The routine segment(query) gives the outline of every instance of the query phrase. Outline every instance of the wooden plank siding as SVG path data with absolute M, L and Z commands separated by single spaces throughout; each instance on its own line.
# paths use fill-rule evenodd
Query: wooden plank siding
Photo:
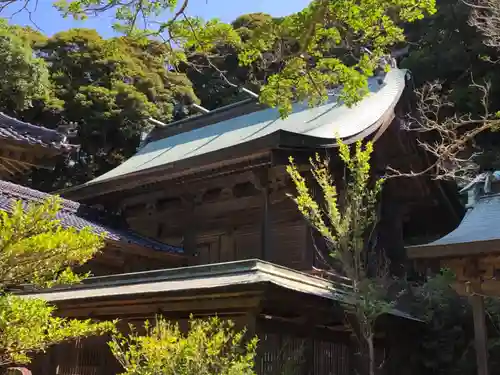
M 238 173 L 212 179 L 180 188 L 179 186 L 169 189 L 154 191 L 140 200 L 136 198 L 122 201 L 122 208 L 130 227 L 139 233 L 176 246 L 191 247 L 187 244 L 193 243 L 192 255 L 190 264 L 207 264 L 256 258 L 265 260 L 292 268 L 310 271 L 312 264 L 310 232 L 306 223 L 300 215 L 293 201 L 285 195 L 292 189 L 284 168 L 278 167 L 274 169 Z

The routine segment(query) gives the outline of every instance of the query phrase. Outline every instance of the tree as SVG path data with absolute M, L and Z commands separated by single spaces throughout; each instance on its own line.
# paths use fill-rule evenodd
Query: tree
M 33 51 L 29 43 L 18 36 L 13 29 L 2 19 L 0 19 L 0 63 L 2 66 L 0 73 L 0 105 L 4 111 L 13 112 L 23 110 L 30 107 L 34 100 L 48 100 L 50 89 L 49 72 L 44 60 L 34 56 Z
M 184 117 L 189 111 L 188 104 L 198 101 L 192 90 L 189 80 L 182 74 L 169 70 L 165 65 L 165 48 L 163 44 L 152 40 L 145 43 L 138 43 L 127 37 L 104 39 L 94 30 L 82 29 L 73 29 L 35 43 L 33 49 L 49 65 L 50 79 L 53 89 L 53 96 L 61 102 L 59 110 L 42 102 L 22 114 L 25 120 L 50 127 L 66 123 L 76 123 L 76 137 L 71 141 L 80 145 L 79 152 L 67 160 L 60 159 L 53 171 L 41 170 L 34 171 L 26 182 L 37 189 L 49 191 L 83 183 L 114 168 L 135 153 L 140 142 L 141 134 L 150 130 L 149 117 L 165 122 Z
M 499 155 L 495 145 L 499 141 L 497 130 L 499 125 L 497 114 L 500 107 L 500 103 L 497 99 L 500 88 L 500 76 L 491 64 L 498 59 L 498 50 L 484 42 L 485 40 L 479 29 L 468 21 L 474 18 L 474 11 L 466 1 L 440 0 L 437 3 L 437 13 L 423 20 L 412 24 L 405 25 L 405 30 L 410 47 L 410 55 L 403 60 L 401 65 L 412 72 L 416 89 L 415 111 L 407 116 L 406 129 L 415 132 L 422 147 L 429 157 L 430 165 L 422 170 L 390 171 L 395 176 L 411 176 L 427 174 L 434 178 L 466 182 L 480 172 L 500 168 Z
M 277 67 L 271 63 L 267 64 L 265 60 L 256 62 L 247 66 L 242 66 L 239 61 L 237 47 L 225 44 L 220 44 L 215 46 L 209 57 L 204 54 L 194 53 L 189 55 L 187 63 L 179 64 L 179 69 L 186 73 L 193 85 L 193 89 L 204 107 L 213 109 L 249 98 L 247 93 L 242 92 L 239 88 L 244 87 L 258 93 L 261 87 L 265 82 L 268 75 L 279 72 Z M 257 30 L 268 22 L 276 21 L 269 15 L 261 13 L 244 14 L 231 23 L 243 42 L 248 41 Z
M 43 287 L 80 282 L 86 275 L 75 274 L 71 269 L 84 263 L 95 255 L 103 245 L 102 238 L 86 229 L 79 231 L 73 228 L 63 228 L 55 216 L 62 206 L 56 198 L 45 201 L 43 204 L 24 207 L 20 201 L 16 203 L 11 214 L 0 210 L 0 310 L 0 366 L 29 363 L 31 354 L 44 351 L 52 345 L 77 338 L 106 333 L 113 330 L 114 324 L 110 322 L 96 323 L 89 320 L 83 321 L 61 318 L 53 316 L 54 307 L 39 299 L 28 299 L 12 294 L 12 291 L 26 284 Z
M 169 52 L 168 63 L 173 66 L 188 62 L 191 54 L 202 54 L 209 58 L 217 45 L 228 45 L 238 49 L 240 64 L 247 65 L 267 58 L 266 54 L 277 49 L 284 39 L 293 38 L 296 42 L 292 55 L 278 53 L 273 56 L 274 63 L 279 67 L 279 71 L 268 77 L 261 91 L 261 100 L 266 104 L 279 107 L 283 115 L 290 113 L 292 101 L 308 99 L 312 105 L 325 100 L 329 89 L 342 84 L 342 98 L 351 105 L 367 93 L 367 79 L 381 63 L 381 59 L 389 54 L 389 47 L 404 39 L 403 30 L 397 25 L 401 22 L 412 22 L 435 10 L 433 0 L 374 0 L 351 1 L 314 0 L 299 13 L 283 18 L 281 22 L 265 21 L 260 24 L 258 32 L 252 33 L 252 37 L 244 41 L 232 26 L 216 20 L 205 21 L 196 17 L 189 17 L 186 12 L 190 0 L 168 0 L 156 1 L 133 0 L 123 1 L 91 0 L 60 0 L 54 4 L 64 15 L 81 19 L 107 12 L 113 12 L 116 20 L 115 29 L 135 37 L 155 36 L 163 40 Z M 165 21 L 158 21 L 169 11 L 172 17 Z M 27 9 L 28 2 L 21 3 L 20 8 Z M 19 5 L 15 0 L 8 4 Z
M 464 1 L 441 0 L 437 1 L 437 13 L 423 20 L 404 27 L 410 47 L 409 56 L 402 61 L 402 67 L 410 69 L 416 88 L 416 111 L 407 118 L 407 129 L 415 132 L 425 151 L 430 151 L 431 166 L 426 171 L 402 171 L 405 176 L 424 173 L 443 179 L 466 179 L 479 171 L 498 167 L 498 155 L 495 144 L 498 140 L 498 135 L 490 131 L 496 123 L 495 115 L 500 107 L 500 103 L 497 99 L 500 87 L 500 76 L 492 66 L 492 61 L 497 60 L 498 51 L 485 45 L 481 34 L 476 28 L 468 24 L 471 14 L 471 9 Z
M 186 335 L 182 332 L 177 324 L 170 323 L 160 316 L 152 326 L 147 320 L 144 326 L 145 334 L 140 336 L 132 325 L 130 336 L 116 335 L 110 343 L 111 350 L 124 369 L 123 375 L 142 375 L 151 374 L 174 375 L 189 375 L 193 374 L 206 375 L 254 375 L 254 360 L 256 353 L 257 338 L 253 338 L 244 343 L 245 331 L 235 331 L 232 321 L 223 321 L 216 317 L 205 320 L 200 320 L 191 318 L 189 330 Z
M 363 373 L 374 375 L 377 370 L 374 347 L 374 325 L 379 316 L 390 311 L 393 306 L 387 292 L 390 280 L 383 256 L 372 251 L 368 245 L 375 221 L 377 197 L 382 187 L 383 180 L 372 181 L 370 174 L 370 156 L 373 150 L 373 145 L 369 142 L 364 146 L 358 140 L 351 155 L 351 149 L 347 145 L 340 143 L 339 152 L 341 160 L 345 163 L 347 180 L 334 182 L 328 160 L 322 160 L 317 154 L 315 159 L 311 159 L 311 170 L 314 182 L 319 188 L 321 196 L 315 197 L 311 192 L 310 184 L 299 172 L 292 158 L 287 170 L 297 190 L 294 200 L 299 210 L 304 217 L 323 237 L 328 248 L 332 270 L 337 270 L 336 263 L 352 288 L 352 299 L 345 305 L 350 318 L 349 323 L 358 339 L 365 368 Z
M 498 49 L 500 48 L 500 5 L 497 1 L 489 0 L 481 0 L 473 2 L 466 2 L 466 4 L 472 8 L 472 11 L 469 20 L 470 25 L 477 28 L 484 36 L 484 41 L 485 45 Z

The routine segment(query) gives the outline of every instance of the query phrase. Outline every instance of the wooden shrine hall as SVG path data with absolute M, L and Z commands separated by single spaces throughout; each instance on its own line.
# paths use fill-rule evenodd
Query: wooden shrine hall
M 356 362 L 349 332 L 344 323 L 344 305 L 350 303 L 348 281 L 336 276 L 318 277 L 326 274 L 322 239 L 305 222 L 288 196 L 294 188 L 286 171 L 290 155 L 305 174 L 309 171 L 308 158 L 317 152 L 330 158 L 332 173 L 341 177 L 343 170 L 336 151 L 338 137 L 348 144 L 366 138 L 376 142 L 373 169 L 376 174 L 384 173 L 386 166 L 412 165 L 416 168 L 426 163 L 415 142 L 400 126 L 406 107 L 406 83 L 410 76 L 405 70 L 394 69 L 369 79 L 369 94 L 357 105 L 347 108 L 334 93 L 327 102 L 314 108 L 302 103 L 295 104 L 289 118 L 281 119 L 277 110 L 265 107 L 251 99 L 153 129 L 137 153 L 118 167 L 87 183 L 59 192 L 78 215 L 82 212 L 101 212 L 99 223 L 158 244 L 135 257 L 128 251 L 104 250 L 102 256 L 110 258 L 98 264 L 98 257 L 87 266 L 99 276 L 88 280 L 83 285 L 27 293 L 25 298 L 40 297 L 57 304 L 60 315 L 101 319 L 120 318 L 122 322 L 139 323 L 160 314 L 183 323 L 191 314 L 200 317 L 216 314 L 230 318 L 259 336 L 261 341 L 257 370 L 259 375 L 281 374 L 283 363 L 293 357 L 299 362 L 296 374 L 345 375 L 354 373 Z M 377 243 L 391 259 L 392 272 L 398 273 L 406 261 L 404 254 L 405 243 L 431 239 L 453 229 L 461 216 L 459 203 L 443 183 L 419 178 L 410 182 L 401 179 L 389 182 L 384 190 L 377 229 Z M 75 344 L 58 346 L 33 364 L 34 374 L 108 375 L 120 372 L 100 337 Z M 411 334 L 404 338 L 418 323 L 401 311 L 395 310 L 382 318 L 377 329 L 377 348 L 380 360 L 390 355 L 392 364 L 406 362 L 411 352 Z M 386 370 L 390 374 L 411 374 L 411 366 L 395 366 Z M 433 216 L 439 226 L 424 219 Z
M 277 109 L 267 108 L 251 99 L 154 129 L 148 136 L 144 145 L 136 154 L 119 166 L 89 182 L 60 192 L 64 197 L 90 205 L 104 206 L 108 211 L 120 213 L 134 231 L 172 245 L 182 247 L 191 265 L 257 258 L 299 270 L 311 271 L 311 267 L 323 267 L 314 250 L 318 241 L 287 195 L 294 190 L 286 169 L 290 155 L 302 171 L 309 172 L 309 157 L 316 152 L 330 158 L 333 172 L 341 177 L 343 167 L 336 153 L 336 135 L 348 144 L 365 138 L 376 141 L 373 170 L 377 175 L 385 174 L 387 163 L 396 168 L 411 164 L 416 170 L 426 161 L 415 142 L 400 126 L 408 101 L 405 90 L 409 72 L 393 68 L 389 73 L 368 79 L 370 93 L 354 107 L 344 106 L 334 94 L 327 103 L 313 108 L 301 103 L 295 104 L 289 117 L 281 120 Z M 454 195 L 447 192 L 445 184 L 423 179 L 398 179 L 387 184 L 384 190 L 381 224 L 380 240 L 395 266 L 404 262 L 399 256 L 404 253 L 404 241 L 409 240 L 413 242 L 445 233 L 459 223 L 462 208 Z M 428 215 L 435 217 L 442 227 L 421 219 Z

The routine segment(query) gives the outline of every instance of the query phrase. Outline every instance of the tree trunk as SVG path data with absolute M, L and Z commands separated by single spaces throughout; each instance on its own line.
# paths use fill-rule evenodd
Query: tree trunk
M 375 375 L 376 371 L 376 362 L 374 344 L 373 335 L 370 335 L 366 338 L 368 350 L 368 359 L 369 363 L 368 365 L 369 375 Z

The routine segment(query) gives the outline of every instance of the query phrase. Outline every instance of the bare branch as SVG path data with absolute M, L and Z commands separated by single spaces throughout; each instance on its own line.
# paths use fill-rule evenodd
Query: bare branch
M 498 49 L 500 48 L 500 2 L 497 0 L 476 0 L 473 4 L 463 0 L 462 1 L 467 5 L 471 7 L 471 14 L 469 20 L 469 24 L 479 30 L 484 35 L 485 39 L 484 41 L 485 45 Z
M 473 116 L 469 114 L 459 114 L 454 111 L 453 104 L 448 98 L 447 93 L 443 93 L 442 85 L 438 82 L 428 83 L 421 89 L 416 91 L 417 100 L 416 115 L 410 115 L 404 126 L 406 130 L 418 133 L 418 145 L 426 152 L 430 154 L 432 161 L 428 167 L 419 171 L 408 171 L 404 172 L 388 167 L 388 177 L 413 177 L 428 174 L 437 179 L 452 179 L 458 182 L 466 182 L 477 173 L 478 169 L 475 159 L 480 153 L 475 143 L 475 139 L 480 133 L 497 130 L 500 126 L 500 118 L 494 113 L 490 113 L 489 104 L 490 83 L 478 84 L 472 79 L 471 87 L 479 92 L 482 111 L 481 115 Z

